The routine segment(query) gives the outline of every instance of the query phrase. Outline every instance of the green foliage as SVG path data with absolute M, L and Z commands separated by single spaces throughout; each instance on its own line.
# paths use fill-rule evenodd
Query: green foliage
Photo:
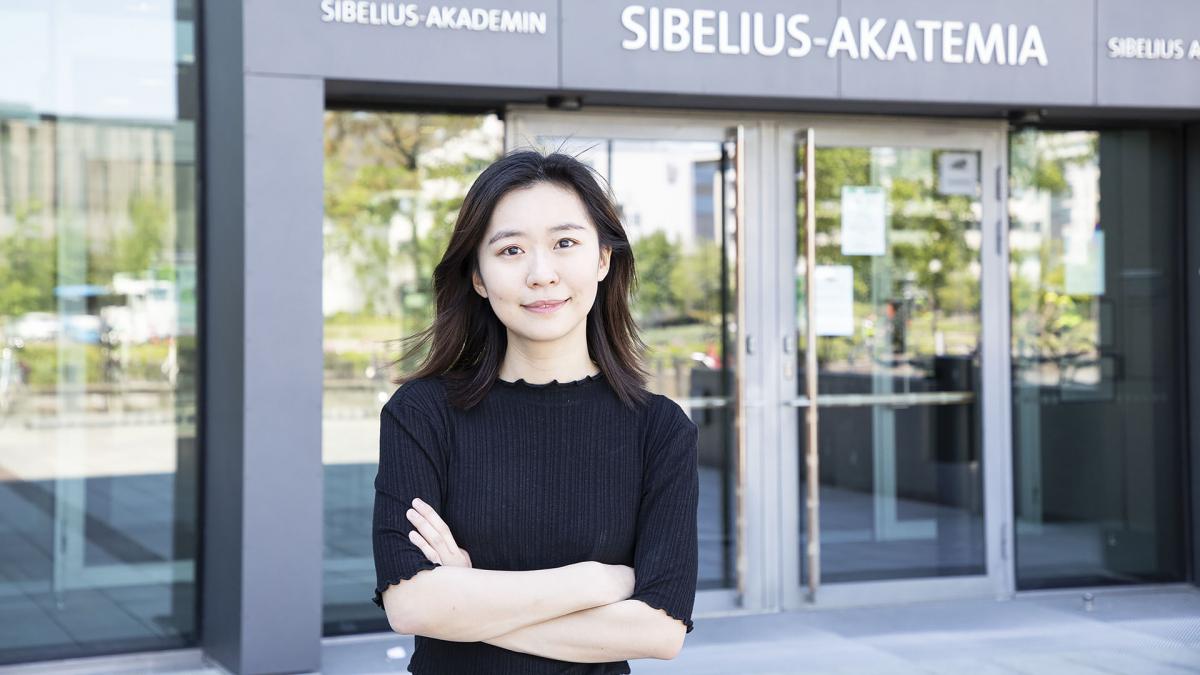
M 169 346 L 165 343 L 147 344 L 131 345 L 123 351 L 127 359 L 123 365 L 116 363 L 121 358 L 122 350 L 104 345 L 88 344 L 67 344 L 66 349 L 82 357 L 84 368 L 84 385 L 112 384 L 115 378 L 121 382 L 162 382 L 165 378 L 160 367 L 169 355 Z M 56 342 L 43 343 L 26 343 L 18 353 L 18 359 L 30 368 L 28 384 L 34 387 L 46 388 L 60 385 L 59 361 L 60 349 Z M 114 362 L 106 373 L 106 362 Z
M 85 263 L 84 268 L 76 271 L 76 277 L 90 284 L 105 286 L 111 285 L 115 275 L 119 273 L 142 277 L 148 274 L 154 278 L 174 281 L 174 252 L 167 249 L 173 240 L 171 204 L 159 195 L 138 192 L 131 195 L 126 205 L 130 227 L 103 237 L 91 231 L 79 234 L 87 237 L 87 241 L 79 240 L 79 250 L 60 252 L 69 260 L 77 259 Z
M 1097 299 L 1093 295 L 1067 295 L 1064 241 L 1047 228 L 1041 230 L 1041 241 L 1036 251 L 1013 250 L 1010 254 L 1015 272 L 1011 275 L 1011 298 L 1013 317 L 1013 343 L 1041 357 L 1066 357 L 1098 351 L 1098 326 L 1095 316 Z M 1071 183 L 1066 178 L 1071 168 L 1098 164 L 1099 158 L 1099 133 L 1067 133 L 1026 130 L 1010 134 L 1010 187 L 1015 196 L 1032 192 L 1056 205 L 1072 199 Z M 1037 258 L 1038 279 L 1030 279 L 1020 272 L 1033 255 Z M 1018 212 L 1010 213 L 1013 230 L 1038 230 L 1037 225 L 1020 222 Z
M 118 271 L 138 273 L 164 263 L 164 248 L 167 241 L 168 229 L 170 222 L 169 206 L 162 200 L 151 195 L 133 194 L 128 205 L 131 224 L 131 228 L 117 237 L 114 249 L 114 257 Z
M 39 223 L 42 207 L 37 202 L 14 207 L 15 225 L 13 232 L 0 238 L 0 316 L 19 316 L 28 312 L 55 311 L 54 289 L 56 278 L 56 237 L 41 234 Z
M 354 259 L 360 283 L 386 270 L 390 258 L 397 257 L 413 265 L 418 284 L 429 284 L 433 267 L 441 257 L 467 186 L 495 156 L 434 160 L 429 158 L 448 156 L 443 146 L 478 129 L 478 119 L 454 115 L 422 115 L 379 113 L 336 113 L 326 116 L 325 212 L 334 229 L 326 235 L 327 252 Z M 459 188 L 454 196 L 440 199 L 423 196 L 420 188 L 428 181 L 445 181 Z M 407 238 L 395 251 L 386 245 L 386 233 L 394 220 L 404 227 Z M 432 216 L 431 238 L 420 233 L 418 216 Z
M 487 144 L 463 142 L 480 133 L 480 118 L 456 115 L 344 112 L 328 112 L 325 119 L 325 255 L 349 267 L 364 304 L 360 313 L 326 317 L 327 339 L 331 339 L 330 325 L 344 326 L 340 340 L 371 340 L 378 351 L 396 352 L 398 345 L 384 345 L 382 341 L 415 334 L 432 323 L 434 307 L 432 275 L 448 244 L 457 214 L 470 183 L 499 155 L 496 147 L 477 155 L 467 151 Z M 364 368 L 361 355 L 350 355 L 350 347 L 335 347 L 339 355 L 326 358 L 330 369 L 341 371 Z
M 666 233 L 662 231 L 655 231 L 640 238 L 633 243 L 633 252 L 638 279 L 638 287 L 633 300 L 634 313 L 643 316 L 650 316 L 675 311 L 679 304 L 679 299 L 672 284 L 672 273 L 680 258 L 680 251 L 676 244 L 668 240 Z
M 0 239 L 0 316 L 16 317 L 29 312 L 52 312 L 58 310 L 53 288 L 72 279 L 102 286 L 111 285 L 114 274 L 121 272 L 137 274 L 150 273 L 158 278 L 174 280 L 172 261 L 165 250 L 171 224 L 169 207 L 160 197 L 135 193 L 127 203 L 131 227 L 113 236 L 110 250 L 100 246 L 105 242 L 85 240 L 86 232 L 61 237 L 56 233 L 47 234 L 44 221 L 51 216 L 36 202 L 14 208 L 15 226 L 13 231 Z M 68 264 L 68 268 L 60 271 L 59 264 Z
M 692 317 L 707 323 L 719 318 L 721 286 L 721 251 L 718 243 L 708 240 L 698 239 L 695 243 L 695 250 L 681 257 L 676 265 L 669 273 L 672 296 L 680 301 L 682 311 Z M 729 289 L 733 288 L 732 281 Z
M 909 322 L 909 348 L 932 350 L 932 335 L 939 330 L 939 319 L 947 314 L 975 316 L 976 324 L 980 304 L 979 281 L 970 265 L 978 261 L 979 251 L 968 244 L 967 233 L 979 227 L 972 205 L 976 198 L 968 195 L 944 195 L 936 191 L 938 152 L 900 151 L 893 156 L 893 165 L 873 166 L 872 148 L 858 147 L 819 148 L 815 159 L 816 257 L 817 265 L 848 265 L 853 269 L 856 325 L 866 331 L 865 318 L 872 317 L 877 325 L 885 316 L 885 300 L 900 300 L 904 293 L 903 281 L 911 280 L 914 286 L 914 313 Z M 842 187 L 879 185 L 886 188 L 889 248 L 885 256 L 844 256 L 841 251 Z M 821 361 L 847 360 L 857 351 L 869 349 L 869 336 L 857 335 L 847 338 L 822 338 L 818 344 L 818 356 Z M 797 256 L 803 258 L 805 248 L 803 198 L 797 200 Z M 798 297 L 803 297 L 803 279 L 799 279 Z M 803 195 L 804 185 L 800 181 L 797 194 Z M 963 328 L 977 334 L 977 326 Z M 802 150 L 797 162 L 803 162 Z
M 1054 133 L 1029 129 L 1009 134 L 1009 153 L 1010 159 L 1009 176 L 1010 184 L 1014 192 L 1029 189 L 1049 192 L 1063 198 L 1071 196 L 1070 185 L 1066 178 L 1067 169 L 1074 166 L 1082 166 L 1096 161 L 1099 151 L 1099 133 L 1089 134 L 1083 144 L 1070 143 L 1055 147 L 1046 142 L 1056 137 Z M 1058 135 L 1057 139 L 1068 139 L 1067 135 Z

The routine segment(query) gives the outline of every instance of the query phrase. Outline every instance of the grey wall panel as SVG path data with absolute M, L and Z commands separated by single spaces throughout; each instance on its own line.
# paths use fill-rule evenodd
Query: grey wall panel
M 958 0 L 762 0 L 737 4 L 715 0 L 493 0 L 482 6 L 323 0 L 252 0 L 244 5 L 246 72 L 372 82 L 544 89 L 545 93 L 583 91 L 765 98 L 782 100 L 1076 106 L 1100 105 L 1200 109 L 1200 57 L 1193 58 L 1192 41 L 1200 39 L 1200 4 L 1189 0 L 1008 0 L 1004 2 L 962 2 Z M 1106 43 L 1109 37 L 1179 39 L 1185 52 L 1183 59 L 1114 59 Z M 544 18 L 544 32 L 501 31 L 504 16 Z M 449 6 L 453 28 L 432 25 Z
M 323 127 L 324 101 L 322 80 L 247 75 L 245 94 L 245 401 L 243 588 L 244 673 L 315 671 L 320 665 L 323 551 L 322 380 Z
M 1093 103 L 1093 0 L 1014 0 L 966 3 L 959 0 L 910 0 L 901 4 L 887 0 L 842 0 L 841 10 L 858 36 L 859 58 L 852 58 L 843 50 L 839 52 L 841 93 L 843 98 L 979 103 L 1003 102 L 1012 104 L 1071 105 Z M 862 18 L 873 26 L 886 17 L 877 41 L 884 52 L 894 38 L 897 46 L 890 61 L 880 61 L 875 50 L 862 50 Z M 903 38 L 893 37 L 903 19 L 914 44 L 915 62 L 902 50 Z M 1044 47 L 1045 66 L 1034 58 L 1037 35 Z M 919 31 L 916 21 L 930 20 L 940 24 Z M 996 25 L 1003 39 L 987 43 Z M 1014 26 L 1014 42 L 1009 41 L 1009 26 Z M 957 22 L 949 32 L 945 29 L 948 22 Z M 976 35 L 984 38 L 982 43 L 972 38 Z M 983 53 L 990 62 L 981 63 Z M 1024 65 L 1018 57 L 1025 55 Z
M 562 71 L 564 89 L 739 95 L 818 99 L 1061 105 L 1090 105 L 1094 100 L 1094 0 L 1014 0 L 1010 2 L 965 4 L 951 0 L 914 0 L 901 4 L 885 0 L 826 0 L 802 4 L 775 0 L 745 5 L 747 11 L 706 0 L 685 0 L 637 5 L 621 0 L 564 4 Z M 713 10 L 717 17 L 704 16 L 706 52 L 696 52 L 697 10 Z M 749 44 L 748 53 L 721 53 L 721 44 L 733 47 Z M 783 50 L 770 56 L 759 52 L 778 43 L 781 33 Z M 675 50 L 667 49 L 668 34 L 676 35 Z M 745 36 L 740 29 L 744 22 L 749 28 Z
M 473 4 L 467 8 L 496 9 L 545 14 L 545 33 L 526 33 L 427 27 L 432 13 L 448 6 L 458 9 L 458 4 L 362 2 L 377 13 L 363 17 L 369 21 L 387 6 L 413 4 L 418 26 L 401 26 L 322 21 L 328 14 L 319 0 L 251 0 L 245 4 L 246 68 L 250 72 L 395 82 L 554 87 L 558 85 L 558 3 L 554 0 L 508 0 Z
M 664 3 L 641 3 L 646 11 L 623 17 L 623 9 L 636 4 L 620 0 L 563 2 L 563 27 L 562 82 L 565 89 L 594 89 L 698 94 L 759 95 L 801 98 L 835 98 L 837 94 L 837 63 L 822 56 L 814 45 L 805 56 L 789 56 L 788 48 L 802 49 L 802 43 L 788 36 L 787 21 L 799 12 L 807 15 L 808 21 L 795 27 L 811 37 L 830 33 L 837 15 L 837 0 L 815 0 L 799 5 L 792 0 L 763 0 L 752 3 L 723 3 L 710 0 L 674 0 Z M 669 52 L 663 40 L 664 8 L 680 9 L 687 23 L 686 49 Z M 774 55 L 764 55 L 755 48 L 755 21 L 761 22 L 764 47 L 779 45 L 774 26 L 783 26 L 783 51 Z M 695 41 L 696 10 L 712 10 L 713 16 L 701 15 L 700 42 Z M 721 53 L 721 25 L 725 25 L 725 49 L 738 48 L 738 53 Z M 747 13 L 748 39 L 742 40 L 743 13 Z M 784 20 L 777 24 L 776 14 L 781 14 Z M 650 30 L 655 21 L 660 30 Z M 749 53 L 741 53 L 742 44 Z
M 1193 0 L 1160 0 L 1156 2 L 1131 2 L 1127 0 L 1097 0 L 1097 78 L 1098 104 L 1137 107 L 1148 106 L 1176 106 L 1200 109 L 1200 3 Z

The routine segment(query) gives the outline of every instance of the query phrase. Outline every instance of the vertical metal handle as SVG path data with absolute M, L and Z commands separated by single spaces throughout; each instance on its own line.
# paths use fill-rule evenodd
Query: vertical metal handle
M 746 508 L 744 497 L 747 493 L 747 437 L 744 412 L 744 385 L 746 366 L 740 362 L 734 380 L 734 402 L 733 411 L 735 431 L 737 464 L 735 480 L 737 486 L 735 494 L 741 502 L 735 507 L 736 519 L 736 569 L 735 576 L 738 595 L 745 596 L 745 583 L 748 567 Z M 734 204 L 733 213 L 736 254 L 735 274 L 736 294 L 735 314 L 739 332 L 744 331 L 746 311 L 745 276 L 745 225 L 744 216 L 745 194 L 745 129 L 742 124 L 726 130 L 726 145 L 733 145 Z M 744 353 L 749 356 L 755 353 L 754 336 L 747 333 L 744 339 Z
M 819 458 L 818 449 L 818 377 L 816 320 L 814 291 L 815 287 L 816 243 L 815 208 L 815 129 L 809 128 L 804 131 L 805 155 L 805 213 L 806 337 L 807 341 L 806 360 L 806 394 L 809 404 L 806 410 L 807 441 L 805 454 L 807 485 L 807 520 L 808 542 L 807 548 L 809 593 L 810 599 L 815 601 L 820 582 Z

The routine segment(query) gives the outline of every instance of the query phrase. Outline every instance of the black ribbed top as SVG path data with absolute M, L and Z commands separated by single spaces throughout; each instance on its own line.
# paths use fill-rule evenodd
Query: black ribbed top
M 623 405 L 601 372 L 579 380 L 541 384 L 497 379 L 482 402 L 466 412 L 449 406 L 442 377 L 420 378 L 399 387 L 381 411 L 380 451 L 373 520 L 373 543 L 377 582 L 374 602 L 382 608 L 382 591 L 420 571 L 437 567 L 407 538 L 412 528 L 405 514 L 415 496 L 429 503 L 445 521 L 458 544 L 469 553 L 475 568 L 519 571 L 558 567 L 587 560 L 633 566 L 636 580 L 632 597 L 683 621 L 689 633 L 697 579 L 697 427 L 677 403 L 656 393 L 635 410 Z M 628 661 L 576 664 L 508 650 L 482 642 L 451 642 L 418 635 L 408 671 L 420 675 L 630 674 Z

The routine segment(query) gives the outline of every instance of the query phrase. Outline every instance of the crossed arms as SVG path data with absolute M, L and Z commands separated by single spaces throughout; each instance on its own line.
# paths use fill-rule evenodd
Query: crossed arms
M 474 569 L 465 550 L 458 548 L 448 527 L 432 507 L 418 499 L 407 514 L 414 527 L 410 538 L 437 568 L 419 571 L 412 578 L 387 587 L 382 600 L 391 628 L 401 634 L 416 634 L 449 641 L 481 641 L 510 650 L 571 662 L 590 663 L 642 658 L 673 659 L 684 645 L 685 625 L 663 611 L 631 598 L 635 581 L 632 567 L 587 561 L 556 568 L 526 571 L 507 571 Z

